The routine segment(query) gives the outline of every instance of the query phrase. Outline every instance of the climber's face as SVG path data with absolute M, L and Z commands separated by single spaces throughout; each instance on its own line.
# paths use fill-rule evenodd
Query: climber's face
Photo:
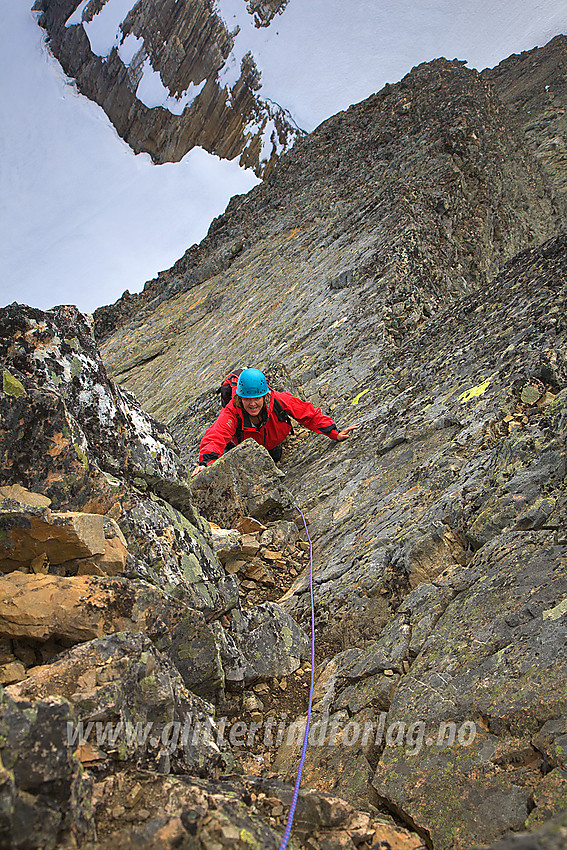
M 259 415 L 261 411 L 264 404 L 265 396 L 254 398 L 242 398 L 241 402 L 244 409 L 250 416 L 255 417 Z

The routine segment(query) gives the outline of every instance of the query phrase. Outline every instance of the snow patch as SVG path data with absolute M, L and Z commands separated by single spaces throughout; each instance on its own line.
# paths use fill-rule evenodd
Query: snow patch
M 231 90 L 240 78 L 242 61 L 247 53 L 253 51 L 253 47 L 256 42 L 255 33 L 257 32 L 242 0 L 216 0 L 214 10 L 225 23 L 229 32 L 233 35 L 234 39 L 233 47 L 218 75 L 219 85 Z
M 274 120 L 271 119 L 267 121 L 262 134 L 262 146 L 260 156 L 260 162 L 269 161 L 272 155 L 272 151 L 275 150 L 278 155 L 282 150 L 283 146 L 279 141 L 279 135 Z
M 120 25 L 134 6 L 137 0 L 108 0 L 98 13 L 89 21 L 83 20 L 83 13 L 88 3 L 84 0 L 66 22 L 66 26 L 75 25 L 81 23 L 88 37 L 92 52 L 103 58 L 107 58 L 114 46 L 118 47 L 121 39 Z
M 78 25 L 82 23 L 83 17 L 83 13 L 85 9 L 89 2 L 89 0 L 83 0 L 77 8 L 66 21 L 65 26 L 68 27 L 74 25 Z
M 118 55 L 125 66 L 129 67 L 133 60 L 144 48 L 144 43 L 143 39 L 136 36 L 131 32 L 118 46 Z
M 154 70 L 151 64 L 151 60 L 147 58 L 143 64 L 142 75 L 136 90 L 136 97 L 149 108 L 154 108 L 160 106 L 177 115 L 181 115 L 184 109 L 192 104 L 203 88 L 206 81 L 204 80 L 198 85 L 191 83 L 188 88 L 179 96 L 171 96 L 168 89 L 164 85 L 159 72 Z

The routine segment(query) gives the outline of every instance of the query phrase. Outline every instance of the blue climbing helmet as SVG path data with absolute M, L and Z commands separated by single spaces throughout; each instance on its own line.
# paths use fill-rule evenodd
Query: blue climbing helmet
M 268 387 L 266 377 L 260 370 L 253 368 L 247 368 L 242 371 L 238 379 L 236 390 L 236 394 L 243 398 L 256 398 L 264 396 L 268 393 Z

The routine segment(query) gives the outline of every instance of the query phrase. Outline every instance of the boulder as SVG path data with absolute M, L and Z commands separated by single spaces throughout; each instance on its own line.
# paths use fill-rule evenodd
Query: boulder
M 215 632 L 200 612 L 191 609 L 150 585 L 141 581 L 118 578 L 103 579 L 92 576 L 67 577 L 29 574 L 16 571 L 0 578 L 0 636 L 45 642 L 53 638 L 67 646 L 122 631 L 147 633 L 177 667 L 187 687 L 196 692 L 216 699 L 222 693 L 224 678 Z
M 277 603 L 267 602 L 247 610 L 233 610 L 232 615 L 232 631 L 237 645 L 254 672 L 254 679 L 280 678 L 294 672 L 309 655 L 309 639 L 290 615 L 284 612 Z
M 157 649 L 149 638 L 140 633 L 121 632 L 76 646 L 61 656 L 52 664 L 40 668 L 24 681 L 7 689 L 12 699 L 34 701 L 55 695 L 66 698 L 73 707 L 75 720 L 67 726 L 68 740 L 79 747 L 79 757 L 84 763 L 127 762 L 160 772 L 188 773 L 200 776 L 214 776 L 223 759 L 215 735 L 213 706 L 189 691 L 175 666 Z
M 152 584 L 210 617 L 218 616 L 228 611 L 238 603 L 238 588 L 236 580 L 226 573 L 213 551 L 209 524 L 195 512 L 192 519 L 163 499 L 151 494 L 144 496 L 134 492 L 120 512 L 118 520 L 126 538 L 131 556 L 128 561 L 128 573 Z
M 240 532 L 235 529 L 223 529 L 211 522 L 211 532 L 212 536 L 213 550 L 221 562 L 226 565 L 229 561 L 237 559 L 242 554 L 242 536 Z
M 115 520 L 100 514 L 89 514 L 81 512 L 55 512 L 46 507 L 35 507 L 27 506 L 10 499 L 2 498 L 0 502 L 0 571 L 28 567 L 39 558 L 43 558 L 46 565 L 59 565 L 76 560 L 88 560 L 88 565 L 84 565 L 85 569 L 98 565 L 102 574 L 123 572 L 127 554 L 126 541 Z
M 283 474 L 278 470 L 267 451 L 250 438 L 223 455 L 193 479 L 191 483 L 193 502 L 204 517 L 224 528 L 233 528 L 239 519 L 249 516 L 264 522 L 270 519 L 291 518 L 294 514 L 294 499 L 282 482 Z
M 67 700 L 58 695 L 41 697 L 32 702 L 12 697 L 0 686 L 0 845 L 4 848 L 52 848 L 80 844 L 94 837 L 94 826 L 90 804 L 92 782 L 85 774 L 77 757 L 77 745 L 68 739 L 68 726 L 76 721 L 75 715 Z

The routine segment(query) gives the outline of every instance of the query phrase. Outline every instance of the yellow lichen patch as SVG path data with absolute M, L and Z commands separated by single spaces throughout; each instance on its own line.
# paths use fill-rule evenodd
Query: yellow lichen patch
M 351 405 L 357 405 L 362 396 L 369 392 L 369 388 L 368 388 L 366 389 L 365 389 L 361 392 L 351 401 Z
M 22 383 L 8 372 L 4 370 L 3 375 L 3 384 L 2 388 L 4 394 L 16 397 L 20 397 L 26 395 L 26 391 Z
M 563 614 L 567 612 L 567 598 L 558 603 L 554 608 L 543 611 L 543 619 L 555 620 L 562 616 Z
M 459 400 L 461 403 L 465 403 L 469 401 L 473 398 L 477 397 L 483 394 L 486 390 L 491 382 L 491 378 L 489 377 L 483 382 L 468 390 L 464 392 L 459 396 Z

